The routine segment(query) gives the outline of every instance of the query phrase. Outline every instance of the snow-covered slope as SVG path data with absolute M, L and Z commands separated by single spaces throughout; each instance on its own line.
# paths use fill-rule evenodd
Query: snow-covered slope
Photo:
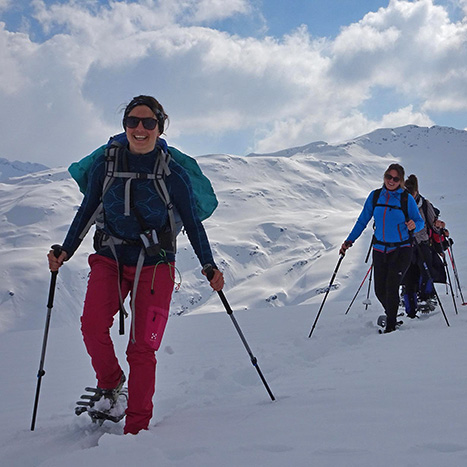
M 183 277 L 182 289 L 175 294 L 171 315 L 159 354 L 154 416 L 149 431 L 135 436 L 122 436 L 122 423 L 92 426 L 86 416 L 76 417 L 72 409 L 84 386 L 94 384 L 94 377 L 80 336 L 79 319 L 88 270 L 85 260 L 92 247 L 89 237 L 72 260 L 59 272 L 36 429 L 29 432 L 44 325 L 50 276 L 45 258 L 51 243 L 61 242 L 82 197 L 64 168 L 50 169 L 0 183 L 0 354 L 0 401 L 0 458 L 3 465 L 15 467 L 71 467 L 112 465 L 216 467 L 252 466 L 385 467 L 413 465 L 459 467 L 467 464 L 466 347 L 467 311 L 457 295 L 458 315 L 444 285 L 437 288 L 450 323 L 448 327 L 440 310 L 413 321 L 406 320 L 399 332 L 379 336 L 374 322 L 382 310 L 371 292 L 368 310 L 363 304 L 368 281 L 347 315 L 343 314 L 370 266 L 364 262 L 371 236 L 370 227 L 345 257 L 312 338 L 307 337 L 338 259 L 338 246 L 349 232 L 369 191 L 381 185 L 383 170 L 395 160 L 419 176 L 421 191 L 440 209 L 451 233 L 461 285 L 467 278 L 465 196 L 467 132 L 442 127 L 383 129 L 341 144 L 315 143 L 270 154 L 241 156 L 211 154 L 197 159 L 214 184 L 221 205 L 205 224 L 219 263 L 227 277 L 225 292 L 242 330 L 277 400 L 271 402 L 235 329 L 217 297 L 199 273 L 199 265 L 184 235 L 180 235 L 178 265 Z M 127 339 L 113 330 L 118 355 L 124 365 Z
M 462 203 L 462 187 L 448 195 L 446 184 L 467 172 L 466 164 L 461 163 L 467 140 L 467 132 L 437 127 L 431 129 L 409 126 L 397 129 L 383 129 L 341 144 L 331 145 L 320 142 L 271 154 L 242 156 L 226 155 L 210 155 L 198 157 L 199 164 L 212 181 L 220 202 L 219 208 L 205 224 L 219 265 L 224 270 L 233 305 L 243 309 L 271 306 L 306 304 L 326 282 L 329 272 L 325 266 L 329 255 L 336 257 L 336 246 L 345 238 L 370 190 L 380 185 L 383 170 L 394 160 L 402 161 L 409 173 L 415 172 L 420 178 L 421 190 L 451 219 Z M 48 275 L 45 256 L 51 244 L 61 242 L 82 198 L 76 185 L 65 169 L 57 168 L 27 175 L 0 185 L 0 260 L 3 267 L 3 279 L 0 285 L 0 330 L 42 327 L 42 320 L 30 317 L 36 305 L 36 298 L 47 286 Z M 179 235 L 178 267 L 182 276 L 182 287 L 174 296 L 172 312 L 178 314 L 190 311 L 213 311 L 218 309 L 217 300 L 213 299 L 199 271 L 199 264 L 185 236 Z M 75 321 L 80 314 L 88 270 L 86 256 L 92 251 L 90 234 L 76 256 L 61 270 L 58 281 L 57 305 L 68 311 L 57 318 L 59 322 Z M 367 249 L 366 241 L 360 241 L 355 249 Z

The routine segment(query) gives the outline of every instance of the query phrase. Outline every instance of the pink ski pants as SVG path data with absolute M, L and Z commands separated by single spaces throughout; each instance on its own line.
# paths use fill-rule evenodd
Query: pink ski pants
M 130 371 L 128 381 L 129 400 L 126 414 L 125 433 L 137 433 L 142 429 L 147 429 L 153 412 L 152 400 L 155 389 L 156 351 L 159 347 L 167 320 L 174 283 L 169 265 L 161 264 L 156 267 L 152 266 L 144 266 L 141 272 L 137 290 L 135 308 L 135 342 L 129 327 L 130 340 L 126 352 Z M 89 257 L 90 273 L 81 324 L 81 328 L 85 345 L 96 373 L 98 387 L 106 389 L 115 388 L 121 380 L 122 370 L 116 357 L 110 331 L 115 315 L 119 311 L 118 268 L 115 260 L 100 255 L 94 254 Z M 121 276 L 121 288 L 123 300 L 133 288 L 136 266 L 123 266 L 123 272 Z M 154 283 L 154 293 L 151 293 L 151 283 Z

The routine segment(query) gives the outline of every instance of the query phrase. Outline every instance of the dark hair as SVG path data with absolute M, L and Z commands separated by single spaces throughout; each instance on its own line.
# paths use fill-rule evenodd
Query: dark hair
M 409 193 L 413 195 L 415 195 L 415 193 L 419 191 L 418 186 L 418 181 L 417 177 L 413 174 L 411 174 L 405 181 L 405 186 Z
M 404 189 L 404 183 L 405 171 L 403 167 L 399 164 L 395 163 L 389 165 L 384 174 L 385 175 L 391 171 L 392 170 L 398 171 L 398 175 L 400 180 L 400 187 Z
M 130 112 L 137 106 L 144 105 L 150 108 L 156 117 L 158 122 L 159 132 L 161 135 L 164 131 L 164 127 L 165 121 L 169 119 L 168 115 L 165 113 L 164 109 L 160 103 L 152 96 L 141 95 L 133 98 L 129 104 L 125 107 L 122 124 L 125 130 L 126 126 L 126 120 Z

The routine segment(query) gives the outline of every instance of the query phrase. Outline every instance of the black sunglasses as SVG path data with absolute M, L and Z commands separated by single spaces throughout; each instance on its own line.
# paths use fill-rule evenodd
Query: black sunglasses
M 388 181 L 392 180 L 396 183 L 400 181 L 400 178 L 396 176 L 394 178 L 393 176 L 389 174 L 385 174 L 384 176 Z
M 141 121 L 143 125 L 143 127 L 147 130 L 154 130 L 156 127 L 158 123 L 156 119 L 149 117 L 142 118 L 133 116 L 127 116 L 125 122 L 125 126 L 132 129 L 137 127 Z

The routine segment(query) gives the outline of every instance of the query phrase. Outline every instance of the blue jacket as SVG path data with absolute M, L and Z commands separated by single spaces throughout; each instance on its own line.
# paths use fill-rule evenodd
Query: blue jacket
M 374 217 L 375 225 L 374 237 L 375 237 L 374 249 L 385 252 L 392 252 L 396 247 L 387 247 L 383 243 L 397 243 L 409 240 L 409 232 L 405 224 L 406 220 L 403 210 L 389 207 L 390 206 L 396 206 L 400 208 L 401 204 L 401 194 L 405 191 L 401 188 L 393 191 L 390 191 L 383 187 L 377 203 L 389 206 L 379 206 L 373 207 L 373 195 L 375 190 L 371 192 L 365 202 L 363 209 L 347 239 L 349 241 L 354 242 L 361 234 L 366 227 L 371 218 Z M 416 227 L 414 232 L 418 232 L 424 228 L 424 221 L 420 214 L 416 203 L 413 197 L 409 194 L 408 199 L 408 212 L 409 218 L 415 222 Z
M 207 236 L 204 228 L 197 214 L 191 183 L 186 171 L 172 159 L 168 165 L 172 173 L 164 178 L 170 197 L 180 216 L 189 239 L 202 266 L 209 263 L 215 266 Z M 105 155 L 101 155 L 95 161 L 90 171 L 88 184 L 84 199 L 71 225 L 63 244 L 63 249 L 67 252 L 69 257 L 73 255 L 80 243 L 79 236 L 100 203 L 105 175 Z M 132 209 L 129 216 L 124 216 L 124 179 L 115 178 L 103 198 L 105 217 L 104 232 L 126 240 L 138 240 L 141 232 L 141 227 Z M 167 209 L 164 202 L 159 196 L 152 180 L 132 180 L 134 204 L 147 225 L 160 232 L 166 224 L 168 217 Z M 152 173 L 157 155 L 157 149 L 148 154 L 138 155 L 127 152 L 129 168 L 130 172 Z M 128 265 L 136 265 L 141 248 L 139 245 L 116 245 L 119 262 Z M 145 257 L 145 265 L 155 264 L 162 259 L 169 261 L 174 261 L 176 256 L 172 253 L 167 253 L 167 257 Z M 107 257 L 114 258 L 109 247 L 104 247 L 96 253 Z

